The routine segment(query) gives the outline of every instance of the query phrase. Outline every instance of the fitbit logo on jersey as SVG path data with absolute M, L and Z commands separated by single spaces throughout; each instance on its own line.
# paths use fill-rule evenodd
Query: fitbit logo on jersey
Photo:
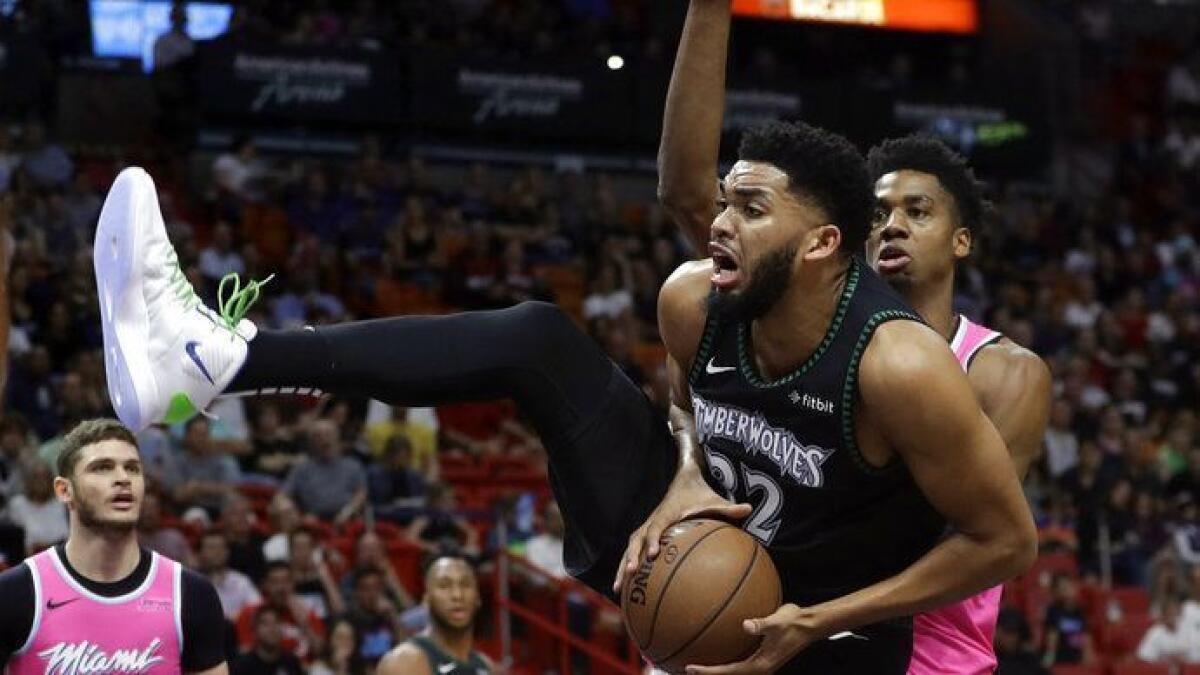
M 161 639 L 155 638 L 144 650 L 118 649 L 110 655 L 98 645 L 85 640 L 74 644 L 60 643 L 37 654 L 47 662 L 46 675 L 82 675 L 120 673 L 136 674 L 146 672 L 151 666 L 162 661 L 163 657 L 156 654 L 161 645 Z
M 725 439 L 740 444 L 749 455 L 759 454 L 769 459 L 779 467 L 781 475 L 790 476 L 799 484 L 808 487 L 822 487 L 823 481 L 822 464 L 832 455 L 833 450 L 803 444 L 787 429 L 771 426 L 761 414 L 753 413 L 734 407 L 711 403 L 698 396 L 693 395 L 693 408 L 698 438 L 703 443 L 713 437 Z

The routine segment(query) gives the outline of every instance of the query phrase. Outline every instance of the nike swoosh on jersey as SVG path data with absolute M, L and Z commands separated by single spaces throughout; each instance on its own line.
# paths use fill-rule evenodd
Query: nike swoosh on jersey
M 215 385 L 215 382 L 198 354 L 197 349 L 199 341 L 188 341 L 185 345 L 185 351 L 204 376 L 210 383 Z
M 54 610 L 69 604 L 76 601 L 81 599 L 77 597 L 62 601 L 57 603 L 51 599 L 48 599 L 46 605 L 47 609 Z
M 715 356 L 706 364 L 705 371 L 709 374 L 717 374 L 736 370 L 736 366 L 715 366 L 714 364 Z

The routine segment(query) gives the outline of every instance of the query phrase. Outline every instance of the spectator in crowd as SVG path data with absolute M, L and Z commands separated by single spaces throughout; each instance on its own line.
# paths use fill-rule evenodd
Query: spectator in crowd
M 1166 486 L 1165 493 L 1168 498 L 1175 499 L 1185 497 L 1195 503 L 1200 503 L 1200 444 L 1193 443 L 1188 455 L 1188 467 L 1186 471 L 1182 471 L 1171 477 Z
M 149 489 L 145 491 L 139 516 L 138 529 L 139 542 L 142 546 L 190 567 L 195 567 L 195 560 L 191 546 L 183 532 L 178 528 L 164 522 L 162 495 L 157 491 Z
M 289 474 L 282 488 L 283 492 L 291 497 L 303 512 L 337 524 L 344 523 L 360 512 L 366 501 L 367 494 L 365 470 L 357 460 L 343 456 L 343 449 L 337 427 L 328 419 L 319 419 L 313 423 L 309 433 L 311 452 L 310 456 L 295 466 Z
M 140 455 L 148 486 L 165 494 L 173 495 L 181 482 L 181 458 L 165 428 L 156 424 L 137 434 Z
M 529 539 L 525 546 L 525 555 L 529 562 L 552 575 L 555 579 L 565 579 L 568 575 L 563 564 L 563 545 L 564 525 L 560 509 L 554 501 L 550 501 L 545 506 L 543 518 L 543 531 Z
M 407 439 L 413 460 L 413 467 L 426 474 L 432 470 L 437 448 L 437 429 L 412 415 L 409 408 L 401 406 L 392 406 L 388 418 L 375 422 L 368 422 L 365 428 L 365 435 L 368 446 L 374 456 L 382 455 L 393 437 L 400 435 Z
M 271 528 L 273 534 L 263 543 L 263 556 L 266 561 L 286 561 L 290 559 L 290 547 L 289 543 L 292 533 L 302 526 L 303 520 L 299 510 L 294 501 L 283 492 L 277 492 L 271 499 L 267 507 Z
M 240 457 L 243 473 L 256 474 L 281 483 L 293 466 L 297 464 L 303 459 L 303 455 L 295 438 L 294 429 L 284 423 L 278 406 L 271 402 L 267 402 L 258 407 L 256 416 L 252 441 L 253 451 Z
M 1068 471 L 1076 466 L 1079 460 L 1079 443 L 1073 428 L 1073 409 L 1067 400 L 1057 400 L 1053 405 L 1052 413 L 1045 434 L 1044 445 L 1047 468 L 1052 479 L 1058 480 Z
M 228 566 L 229 554 L 229 544 L 224 534 L 219 530 L 208 530 L 200 536 L 198 546 L 198 569 L 213 585 L 219 596 L 225 616 L 231 622 L 235 621 L 245 607 L 262 603 L 262 598 L 258 590 L 246 575 Z
M 213 180 L 220 192 L 220 198 L 223 204 L 223 212 L 235 218 L 240 218 L 240 203 L 259 201 L 263 195 L 262 191 L 265 174 L 258 161 L 256 145 L 249 136 L 240 136 L 234 139 L 231 151 L 218 156 L 213 165 Z
M 354 624 L 347 618 L 338 618 L 329 630 L 329 635 L 325 649 L 309 668 L 309 675 L 365 675 L 367 668 L 360 655 L 359 642 Z
M 13 497 L 8 507 L 9 517 L 13 524 L 23 529 L 26 553 L 31 555 L 67 539 L 68 523 L 65 506 L 54 496 L 53 485 L 54 476 L 49 466 L 39 458 L 32 457 L 26 460 L 23 475 L 23 492 Z
M 375 530 L 367 529 L 360 534 L 355 544 L 352 568 L 346 572 L 341 582 L 341 589 L 345 597 L 352 597 L 354 592 L 354 581 L 358 572 L 365 570 L 373 570 L 381 573 L 388 600 L 400 610 L 408 609 L 415 604 L 411 594 L 401 581 L 392 562 L 388 558 L 383 539 Z
M 186 6 L 181 2 L 176 2 L 172 7 L 170 15 L 170 30 L 156 38 L 153 45 L 154 70 L 169 70 L 181 62 L 191 57 L 195 50 L 195 44 L 187 32 L 187 17 Z
M 1058 574 L 1052 582 L 1053 599 L 1046 611 L 1043 624 L 1044 646 L 1043 664 L 1047 666 L 1062 664 L 1095 664 L 1095 654 L 1085 615 L 1079 605 L 1077 584 L 1075 580 L 1066 574 Z
M 470 555 L 477 555 L 479 551 L 478 534 L 457 511 L 457 504 L 453 489 L 445 484 L 437 483 L 430 486 L 428 493 L 428 505 L 425 513 L 414 520 L 408 530 L 408 537 L 417 543 L 428 553 L 435 553 L 448 548 L 463 551 Z
M 428 487 L 425 474 L 414 467 L 410 442 L 406 436 L 397 434 L 390 438 L 379 458 L 367 471 L 368 490 L 371 503 L 375 508 L 377 516 L 407 522 L 424 504 Z
M 1200 663 L 1200 635 L 1195 634 L 1188 625 L 1181 620 L 1182 603 L 1180 598 L 1172 594 L 1165 599 L 1160 617 L 1142 638 L 1136 652 L 1137 657 L 1140 661 L 1159 663 Z
M 397 606 L 388 598 L 383 574 L 377 568 L 361 567 L 353 572 L 353 590 L 352 599 L 345 617 L 353 626 L 358 636 L 358 655 L 364 663 L 373 666 L 393 647 L 407 637 L 400 621 L 400 616 Z
M 218 222 L 213 228 L 211 244 L 200 251 L 199 264 L 201 273 L 206 280 L 209 297 L 215 297 L 219 282 L 226 274 L 235 273 L 240 275 L 245 273 L 245 263 L 242 257 L 235 248 L 234 236 L 231 228 L 227 222 Z
M 230 675 L 261 675 L 267 673 L 274 675 L 304 675 L 306 672 L 298 658 L 287 645 L 285 614 L 272 605 L 255 605 L 252 613 L 253 638 L 246 650 L 231 662 Z
M 250 503 L 245 497 L 235 494 L 230 498 L 221 514 L 220 527 L 226 536 L 229 546 L 229 566 L 245 574 L 253 581 L 260 584 L 267 566 L 263 553 L 264 538 L 255 531 L 255 515 Z
M 184 508 L 195 506 L 201 507 L 211 516 L 220 513 L 232 495 L 240 474 L 236 461 L 227 454 L 220 452 L 210 437 L 210 427 L 208 419 L 203 416 L 195 416 L 186 423 L 182 445 L 184 453 L 179 467 L 180 483 L 175 492 L 175 500 Z
M 281 635 L 280 644 L 283 651 L 296 656 L 305 664 L 322 650 L 325 630 L 323 622 L 295 592 L 290 566 L 282 562 L 273 562 L 268 565 L 260 590 L 263 599 L 262 603 L 243 608 L 236 621 L 238 641 L 243 649 L 252 649 L 255 643 L 255 617 L 261 607 L 269 607 L 277 613 Z
M 1029 627 L 1021 613 L 1010 608 L 1003 608 L 999 613 L 994 635 L 994 647 L 998 664 L 997 675 L 1049 675 L 1049 671 L 1043 666 L 1034 650 L 1029 647 L 1030 637 Z
M 35 185 L 42 188 L 53 188 L 66 186 L 74 172 L 74 164 L 62 146 L 48 139 L 45 126 L 39 121 L 33 121 L 24 129 L 26 133 L 21 168 Z
M 327 620 L 345 611 L 345 603 L 340 591 L 334 581 L 328 565 L 327 555 L 323 547 L 319 545 L 315 532 L 305 527 L 299 527 L 292 532 L 289 538 L 289 558 L 296 595 L 305 601 L 316 615 L 323 620 Z

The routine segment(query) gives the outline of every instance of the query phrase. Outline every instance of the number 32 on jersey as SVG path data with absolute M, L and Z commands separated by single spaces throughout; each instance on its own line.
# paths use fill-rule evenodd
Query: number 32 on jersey
M 739 463 L 740 473 L 734 469 L 735 463 L 724 455 L 706 447 L 705 451 L 711 475 L 723 489 L 725 498 L 736 501 L 738 493 L 738 481 L 741 480 L 743 487 L 740 493 L 752 500 L 758 495 L 754 509 L 743 528 L 765 546 L 770 544 L 778 529 L 780 522 L 779 515 L 783 505 L 782 491 L 775 481 L 767 474 Z

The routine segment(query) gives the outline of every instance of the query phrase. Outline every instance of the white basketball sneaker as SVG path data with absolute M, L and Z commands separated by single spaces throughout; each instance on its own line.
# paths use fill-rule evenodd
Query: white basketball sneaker
M 244 289 L 234 274 L 221 281 L 219 313 L 207 307 L 196 294 L 179 265 L 177 255 L 168 238 L 159 207 L 154 182 L 142 168 L 134 167 L 122 170 L 107 195 L 96 232 L 93 255 L 102 320 L 108 391 L 115 411 L 123 423 L 137 432 L 155 423 L 174 423 L 186 420 L 209 405 L 232 380 L 245 361 L 249 342 L 258 332 L 253 323 L 243 317 L 258 296 L 260 283 L 252 282 Z M 226 282 L 232 281 L 232 290 L 226 300 Z

